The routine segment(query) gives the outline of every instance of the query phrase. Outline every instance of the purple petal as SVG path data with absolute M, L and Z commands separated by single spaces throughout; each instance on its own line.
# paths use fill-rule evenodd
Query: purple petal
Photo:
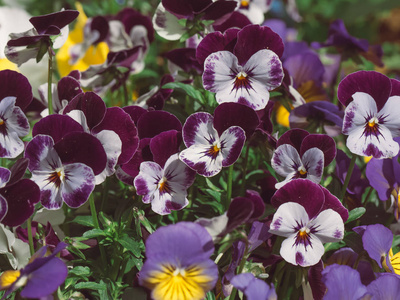
M 322 189 L 324 193 L 325 197 L 325 202 L 321 210 L 330 209 L 331 209 L 337 212 L 341 217 L 344 223 L 345 222 L 346 222 L 348 218 L 349 214 L 348 210 L 345 208 L 338 198 L 333 195 L 325 188 L 321 186 L 320 186 Z
M 134 122 L 137 127 L 137 125 L 138 121 L 140 117 L 144 114 L 148 112 L 147 110 L 139 106 L 128 106 L 123 108 L 123 110 L 129 114 Z
M 315 147 L 316 148 L 321 149 L 324 154 L 324 165 L 325 167 L 331 163 L 336 156 L 336 144 L 334 140 L 330 137 L 326 135 L 314 134 L 310 134 L 303 139 L 300 150 L 300 154 L 301 156 L 308 150 Z
M 362 239 L 364 248 L 368 253 L 370 257 L 376 261 L 382 269 L 382 259 L 387 256 L 391 248 L 393 239 L 393 235 L 391 231 L 386 227 L 380 224 L 376 224 L 372 225 L 368 225 L 362 237 Z
M 137 194 L 145 196 L 142 200 L 146 203 L 149 203 L 152 196 L 158 187 L 158 181 L 162 178 L 163 174 L 163 170 L 157 163 L 153 162 L 142 162 L 140 165 L 140 170 L 139 174 L 135 177 L 134 184 Z
M 326 267 L 322 272 L 322 278 L 327 288 L 327 292 L 324 299 L 330 300 L 334 300 L 342 298 L 348 298 L 350 294 L 352 299 L 361 299 L 367 292 L 367 288 L 362 284 L 360 279 L 360 275 L 357 271 L 350 267 L 345 265 L 339 265 L 335 264 Z
M 11 172 L 7 168 L 1 167 L 0 168 L 0 188 L 4 187 L 9 181 L 10 180 Z
M 32 135 L 34 137 L 39 134 L 51 136 L 55 144 L 59 141 L 67 134 L 73 132 L 83 132 L 83 129 L 81 125 L 70 117 L 66 115 L 50 115 L 40 120 L 40 121 L 35 124 L 33 128 Z
M 130 160 L 138 148 L 139 144 L 139 139 L 137 135 L 137 130 L 135 125 L 133 121 L 129 115 L 122 109 L 118 107 L 111 107 L 113 108 L 108 108 L 102 122 L 93 129 L 93 133 L 97 133 L 103 130 L 109 130 L 113 131 L 118 135 L 121 140 L 122 144 L 121 154 L 118 159 L 118 164 L 123 164 Z
M 245 294 L 248 300 L 273 299 L 277 299 L 277 295 L 276 295 L 274 287 L 270 287 L 267 283 L 259 279 L 255 278 L 252 273 L 243 273 L 233 277 L 230 281 L 232 285 Z
M 40 196 L 40 191 L 38 185 L 31 180 L 27 179 L 22 179 L 16 183 L 5 187 L 0 190 L 0 194 L 6 199 L 8 206 L 8 210 L 7 214 L 2 221 L 3 224 L 7 226 L 14 227 L 18 226 L 24 223 L 34 212 L 35 204 L 39 202 Z
M 234 11 L 226 21 L 220 24 L 213 24 L 213 27 L 216 32 L 224 32 L 229 29 L 232 28 L 243 28 L 248 25 L 252 24 L 248 18 L 248 17 L 237 11 Z M 223 50 L 221 49 L 220 49 L 216 51 Z
M 7 214 L 8 210 L 8 205 L 6 199 L 2 196 L 0 194 L 0 223 Z
M 301 129 L 291 129 L 283 134 L 278 140 L 276 146 L 277 147 L 278 147 L 283 144 L 289 144 L 291 145 L 300 153 L 301 144 L 305 137 L 309 135 L 310 134 L 306 131 Z
M 24 155 L 29 161 L 28 169 L 32 172 L 45 170 L 50 171 L 56 168 L 61 167 L 61 161 L 60 161 L 57 153 L 53 149 L 54 145 L 54 141 L 50 136 L 44 135 L 37 135 L 27 144 L 26 149 Z
M 144 114 L 139 118 L 137 126 L 139 138 L 141 139 L 146 138 L 151 138 L 162 132 L 170 130 L 175 130 L 180 131 L 182 130 L 182 126 L 179 120 L 172 114 L 165 111 L 151 111 L 145 114 Z
M 15 105 L 19 107 L 23 110 L 25 110 L 31 102 L 33 98 L 32 92 L 32 88 L 27 78 L 23 75 L 17 72 L 9 70 L 0 71 L 0 82 L 2 82 L 2 88 L 0 91 L 0 100 L 6 97 L 12 96 L 16 97 L 16 101 Z
M 352 96 L 357 92 L 363 92 L 369 94 L 373 98 L 376 103 L 378 111 L 382 109 L 385 104 L 391 93 L 391 82 L 389 78 L 382 74 L 374 71 L 358 71 L 347 76 L 341 81 L 338 87 L 338 98 L 341 103 L 346 107 L 352 100 Z
M 99 174 L 103 171 L 106 166 L 107 161 L 107 157 L 103 147 L 100 141 L 95 137 L 90 134 L 83 132 L 72 132 L 63 137 L 61 140 L 54 145 L 54 148 L 57 152 L 63 164 L 76 163 L 82 163 L 93 169 L 95 175 Z
M 368 292 L 372 295 L 372 299 L 397 299 L 400 292 L 400 278 L 397 274 L 393 274 L 383 273 L 374 281 L 370 283 L 367 287 Z
M 306 179 L 296 179 L 289 182 L 277 191 L 272 198 L 271 203 L 274 207 L 278 207 L 282 204 L 288 202 L 293 202 L 301 204 L 304 207 L 308 214 L 310 219 L 317 215 L 320 211 L 324 203 L 325 199 L 324 193 L 320 186 Z M 313 199 L 313 202 L 308 200 Z
M 86 118 L 87 124 L 90 130 L 97 125 L 102 121 L 106 112 L 106 107 L 104 101 L 96 94 L 92 92 L 87 92 L 85 93 L 81 93 L 72 99 L 64 109 L 63 113 L 66 114 L 76 109 L 80 110 L 84 113 Z
M 169 157 L 178 152 L 179 152 L 179 147 L 182 141 L 181 133 L 175 130 L 170 130 L 161 133 L 151 139 L 150 144 L 150 149 L 153 155 L 153 160 L 157 163 L 163 168 L 165 163 Z
M 285 69 L 289 72 L 290 76 L 292 76 L 295 88 L 299 87 L 304 83 L 308 81 L 313 81 L 317 86 L 321 86 L 323 77 L 325 71 L 320 59 L 317 54 L 309 52 L 292 56 L 285 60 L 283 65 Z
M 65 100 L 69 101 L 79 94 L 83 93 L 83 91 L 81 88 L 79 81 L 75 79 L 76 78 L 70 76 L 66 76 L 66 77 L 61 78 L 57 85 L 58 97 L 60 101 Z
M 282 40 L 279 35 L 272 31 L 269 27 L 256 25 L 249 25 L 240 30 L 237 36 L 237 42 L 234 49 L 234 53 L 238 58 L 239 62 L 241 65 L 245 64 L 250 57 L 260 50 L 264 49 L 268 49 L 276 53 L 279 58 L 283 55 L 284 46 Z
M 35 17 L 33 17 L 29 20 L 38 32 L 40 34 L 48 33 L 49 30 L 54 27 L 60 29 L 64 27 L 69 24 L 77 18 L 80 12 L 73 10 L 65 10 L 58 12 L 49 14 Z
M 236 197 L 231 202 L 227 213 L 228 219 L 226 230 L 224 231 L 224 235 L 234 230 L 234 229 L 248 221 L 252 216 L 254 212 L 254 206 L 253 201 L 247 198 L 241 197 Z
M 203 112 L 199 112 L 193 114 L 188 117 L 184 125 L 182 130 L 183 140 L 187 148 L 197 144 L 201 144 L 207 146 L 211 145 L 218 137 L 217 133 L 213 126 L 213 122 L 214 118 L 211 114 Z
M 229 166 L 236 162 L 240 155 L 242 151 L 246 138 L 245 133 L 243 129 L 237 126 L 232 126 L 224 131 L 220 138 L 221 148 L 222 158 L 223 156 L 222 166 L 225 167 Z
M 91 168 L 83 164 L 79 163 L 74 163 L 72 164 L 65 165 L 64 169 L 65 175 L 65 179 L 63 184 L 61 188 L 61 194 L 64 201 L 69 207 L 75 208 L 79 207 L 85 203 L 88 199 L 95 186 L 95 177 Z

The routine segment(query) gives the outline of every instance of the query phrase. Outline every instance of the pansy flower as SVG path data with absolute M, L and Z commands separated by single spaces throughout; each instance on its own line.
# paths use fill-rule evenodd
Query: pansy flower
M 218 270 L 217 266 L 209 257 L 214 251 L 214 247 L 211 236 L 208 233 L 202 226 L 194 223 L 185 222 L 181 222 L 176 224 L 162 227 L 153 233 L 146 241 L 146 260 L 139 274 L 139 284 L 151 290 L 152 299 L 157 300 L 171 299 L 188 300 L 200 300 L 205 298 L 205 294 L 215 286 L 218 278 Z
M 341 103 L 346 106 L 342 130 L 344 134 L 348 136 L 346 144 L 350 151 L 355 154 L 363 156 L 372 156 L 375 158 L 390 158 L 396 156 L 399 152 L 399 144 L 392 139 L 400 135 L 400 120 L 398 116 L 400 113 L 400 82 L 394 79 L 390 79 L 384 75 L 374 71 L 359 71 L 346 76 L 340 83 L 338 89 L 338 98 Z
M 239 157 L 245 141 L 245 132 L 240 126 L 232 126 L 228 128 L 221 133 L 214 128 L 214 117 L 208 113 L 202 112 L 192 114 L 188 117 L 183 127 L 183 140 L 187 148 L 180 153 L 179 158 L 187 165 L 201 175 L 206 177 L 210 177 L 219 173 L 223 167 L 232 165 Z
M 272 0 L 236 0 L 239 2 L 238 11 L 248 17 L 250 21 L 254 24 L 261 24 L 264 20 L 264 14 L 270 9 L 272 2 Z
M 330 137 L 326 135 L 314 134 L 310 134 L 306 131 L 299 129 L 292 129 L 283 134 L 277 142 L 277 147 L 272 157 L 271 165 L 278 174 L 286 178 L 284 181 L 276 184 L 277 189 L 281 187 L 291 180 L 298 178 L 305 178 L 317 183 L 319 183 L 322 177 L 324 167 L 331 163 L 336 154 L 336 148 L 334 140 Z
M 276 192 L 271 201 L 274 206 L 278 208 L 271 223 L 269 232 L 286 238 L 281 244 L 280 254 L 284 260 L 292 264 L 304 267 L 312 266 L 318 263 L 324 253 L 324 248 L 323 243 L 332 242 L 337 242 L 343 239 L 344 235 L 344 223 L 348 217 L 348 212 L 343 206 L 338 199 L 327 190 L 309 180 L 303 179 L 297 179 L 291 181 Z
M 178 154 L 174 154 L 166 161 L 163 167 L 154 162 L 142 162 L 140 166 L 140 171 L 134 182 L 137 195 L 143 195 L 143 203 L 151 203 L 152 210 L 158 214 L 163 215 L 171 213 L 171 210 L 179 210 L 188 205 L 187 194 L 187 189 L 193 184 L 196 173 L 179 160 Z
M 66 243 L 59 243 L 52 254 L 46 257 L 47 249 L 46 245 L 40 249 L 33 255 L 30 263 L 20 270 L 9 270 L 4 272 L 0 277 L 0 290 L 7 290 L 2 299 L 6 297 L 19 288 L 24 287 L 20 293 L 20 296 L 24 298 L 35 299 L 48 296 L 55 292 L 60 285 L 64 282 L 68 272 L 67 266 L 65 264 L 61 259 L 55 256 L 66 247 Z
M 64 43 L 69 32 L 68 25 L 77 18 L 79 12 L 74 10 L 63 10 L 63 11 L 35 17 L 33 17 L 29 20 L 34 28 L 21 33 L 12 33 L 5 49 L 5 53 L 8 59 L 16 64 L 20 65 L 32 58 L 36 58 L 39 62 L 51 46 L 55 49 L 60 48 Z M 52 37 L 57 37 L 53 42 Z
M 254 277 L 253 273 L 243 273 L 233 277 L 230 281 L 234 287 L 241 291 L 246 295 L 246 299 L 251 300 L 258 300 L 262 299 L 269 300 L 273 300 L 278 299 L 273 285 L 271 286 L 262 280 Z
M 92 168 L 81 162 L 72 162 L 81 160 L 78 156 L 92 156 L 85 159 L 88 161 L 95 157 L 104 162 L 106 158 L 104 152 L 102 152 L 102 146 L 93 141 L 94 137 L 89 134 L 81 132 L 75 132 L 61 140 L 56 144 L 51 136 L 39 134 L 34 137 L 29 143 L 26 148 L 25 157 L 29 159 L 29 169 L 32 174 L 32 180 L 37 183 L 41 191 L 40 201 L 45 208 L 50 209 L 60 209 L 64 201 L 69 206 L 75 208 L 84 204 L 93 190 L 95 185 L 95 174 Z M 87 153 L 85 154 L 79 153 L 79 150 Z M 76 145 L 81 145 L 81 149 L 77 148 Z
M 196 54 L 200 63 L 204 62 L 203 85 L 205 89 L 216 93 L 216 99 L 218 103 L 229 102 L 238 102 L 246 105 L 256 110 L 264 109 L 269 100 L 269 91 L 273 90 L 281 85 L 284 76 L 280 57 L 283 51 L 283 44 L 281 38 L 275 33 L 267 27 L 256 25 L 249 25 L 238 31 L 234 29 L 226 31 L 224 35 L 219 32 L 215 32 L 208 35 L 200 43 Z M 236 41 L 233 47 L 231 45 Z

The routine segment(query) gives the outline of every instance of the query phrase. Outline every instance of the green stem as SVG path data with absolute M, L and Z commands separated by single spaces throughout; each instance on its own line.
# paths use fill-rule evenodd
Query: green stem
M 225 205 L 225 207 L 227 210 L 231 202 L 232 193 L 233 175 L 233 165 L 230 165 L 228 169 L 227 189 L 227 197 Z
M 89 198 L 90 209 L 93 220 L 94 225 L 96 229 L 100 229 L 99 221 L 98 221 L 96 208 L 95 205 L 93 194 L 91 194 Z M 100 238 L 97 238 L 100 253 L 103 265 L 105 268 L 107 265 L 106 254 L 103 245 L 100 244 Z
M 246 177 L 248 161 L 250 146 L 251 145 L 247 145 L 246 151 L 245 154 L 243 170 L 242 179 L 242 183 L 240 191 L 240 195 L 243 196 L 244 196 L 245 192 L 246 181 Z
M 49 57 L 48 64 L 48 111 L 49 115 L 53 114 L 54 110 L 53 112 L 52 92 L 52 78 L 53 68 L 53 64 L 52 57 L 53 59 L 52 52 L 53 54 L 51 47 L 49 47 L 48 52 Z
M 31 256 L 35 253 L 33 241 L 32 228 L 31 223 L 32 221 L 31 216 L 27 221 L 27 227 L 28 235 L 29 247 Z
M 129 96 L 127 86 L 127 84 L 125 80 L 123 84 L 122 87 L 123 85 L 124 97 L 124 101 L 123 106 L 128 106 L 129 102 Z
M 104 211 L 104 209 L 106 202 L 108 198 L 109 186 L 109 178 L 107 177 L 104 182 L 103 185 L 102 198 L 101 200 L 100 211 Z
M 346 191 L 347 188 L 353 171 L 357 157 L 357 155 L 353 154 L 352 157 L 344 183 L 343 187 L 342 188 L 340 200 L 343 202 Z

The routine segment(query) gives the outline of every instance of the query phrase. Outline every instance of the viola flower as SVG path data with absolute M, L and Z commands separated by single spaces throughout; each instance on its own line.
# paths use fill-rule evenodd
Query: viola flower
M 79 12 L 72 10 L 63 10 L 63 11 L 35 17 L 33 17 L 29 20 L 34 28 L 21 33 L 12 33 L 5 49 L 5 53 L 8 59 L 19 66 L 32 58 L 36 58 L 37 61 L 40 61 L 44 55 L 48 51 L 49 47 L 56 49 L 60 48 L 64 43 L 68 34 L 68 25 L 77 18 Z M 57 36 L 58 36 L 53 42 L 51 38 Z
M 216 93 L 216 99 L 218 103 L 231 102 L 236 102 L 244 104 L 256 110 L 264 109 L 269 100 L 269 91 L 273 90 L 281 85 L 284 76 L 281 62 L 279 58 L 283 49 L 282 41 L 279 36 L 267 27 L 263 27 L 256 25 L 249 25 L 241 29 L 237 34 L 237 41 L 232 52 L 225 50 L 226 37 L 219 33 L 209 34 L 200 44 L 197 50 L 197 56 L 199 61 L 207 53 L 209 53 L 204 62 L 203 85 L 205 89 Z M 226 36 L 230 35 L 235 31 L 230 31 L 230 33 L 226 32 Z
M 277 147 L 272 157 L 271 165 L 277 173 L 286 179 L 274 186 L 278 189 L 291 180 L 298 178 L 306 178 L 318 184 L 321 180 L 323 172 L 323 168 L 330 164 L 336 155 L 336 148 L 335 141 L 330 137 L 326 135 L 312 134 L 300 129 L 293 129 L 286 132 L 277 142 Z
M 163 215 L 171 213 L 171 210 L 179 210 L 185 207 L 189 203 L 187 199 L 187 189 L 193 184 L 196 173 L 179 160 L 178 154 L 174 154 L 166 161 L 163 167 L 154 162 L 142 162 L 140 166 L 140 171 L 134 182 L 137 195 L 143 195 L 143 203 L 151 203 L 152 210 L 158 214 Z
M 344 233 L 344 223 L 348 217 L 348 213 L 338 199 L 327 190 L 309 180 L 303 179 L 296 179 L 288 183 L 276 192 L 271 201 L 274 206 L 278 208 L 273 217 L 269 232 L 286 238 L 281 244 L 280 254 L 284 260 L 292 264 L 304 267 L 312 266 L 318 263 L 324 253 L 324 248 L 323 243 L 332 242 L 337 242 L 343 239 Z
M 384 75 L 374 71 L 359 71 L 346 76 L 340 83 L 338 89 L 338 97 L 340 102 L 346 106 L 342 130 L 344 135 L 348 135 L 346 145 L 352 153 L 363 156 L 372 156 L 375 158 L 390 158 L 396 156 L 399 152 L 399 144 L 392 139 L 400 135 L 400 121 L 398 117 L 400 110 L 400 96 L 399 81 L 394 79 L 390 79 Z
M 89 196 L 94 189 L 95 183 L 95 176 L 93 170 L 85 164 L 76 162 L 67 164 L 63 163 L 54 146 L 54 141 L 52 137 L 45 135 L 36 135 L 29 143 L 26 148 L 25 157 L 29 158 L 29 169 L 32 174 L 32 180 L 37 183 L 41 191 L 40 200 L 44 207 L 52 210 L 61 208 L 64 201 L 69 206 L 75 208 L 81 206 L 87 201 Z M 81 136 L 80 142 L 89 137 L 87 136 Z
M 36 252 L 32 257 L 33 260 L 21 270 L 9 270 L 4 272 L 0 277 L 0 290 L 7 290 L 3 297 L 4 299 L 14 291 L 21 287 L 24 287 L 19 295 L 24 298 L 35 299 L 48 296 L 55 292 L 60 285 L 65 281 L 68 271 L 67 267 L 63 261 L 56 256 L 60 251 L 66 247 L 66 243 L 59 243 L 54 251 L 51 255 L 46 256 L 47 246 L 43 247 Z
M 367 286 L 368 294 L 372 295 L 372 299 L 396 299 L 400 292 L 400 276 L 393 274 L 386 274 L 381 275 Z
M 162 227 L 155 231 L 146 241 L 146 260 L 139 274 L 139 284 L 151 290 L 152 299 L 157 300 L 169 299 L 190 300 L 200 300 L 205 298 L 205 294 L 215 286 L 218 278 L 218 270 L 217 266 L 209 257 L 214 251 L 214 246 L 211 237 L 203 227 L 195 223 L 183 222 Z
M 273 285 L 269 286 L 267 283 L 262 280 L 255 278 L 252 273 L 243 273 L 233 277 L 230 281 L 233 286 L 244 293 L 244 294 L 248 300 L 261 300 L 259 299 L 273 300 L 278 299 Z
M 221 171 L 222 167 L 226 167 L 232 165 L 239 157 L 245 141 L 245 132 L 240 126 L 232 126 L 227 129 L 220 135 L 213 126 L 214 120 L 213 116 L 208 113 L 202 112 L 198 112 L 189 116 L 183 127 L 183 139 L 185 144 L 188 148 L 184 150 L 179 154 L 179 158 L 192 169 L 202 176 L 209 177 L 216 175 Z

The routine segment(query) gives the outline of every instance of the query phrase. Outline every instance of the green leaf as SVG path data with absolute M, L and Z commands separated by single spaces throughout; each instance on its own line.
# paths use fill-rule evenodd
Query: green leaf
M 364 207 L 359 207 L 355 208 L 349 212 L 349 217 L 345 224 L 346 224 L 353 221 L 358 219 L 363 215 L 365 214 L 366 210 Z
M 92 282 L 80 282 L 75 285 L 75 289 L 80 290 L 80 289 L 84 289 L 99 290 L 107 290 L 107 286 L 104 282 L 100 283 Z
M 331 242 L 327 243 L 324 245 L 325 251 L 325 253 L 332 250 L 336 250 L 345 246 L 345 243 L 342 241 L 338 242 L 333 242 L 335 243 Z
M 89 239 L 90 238 L 95 238 L 103 236 L 106 236 L 106 233 L 101 229 L 93 229 L 91 230 L 87 231 L 83 234 L 83 238 L 84 237 Z
M 214 185 L 210 179 L 209 178 L 205 178 L 205 180 L 207 184 L 207 186 L 213 190 L 218 192 L 222 192 L 223 190 Z
M 203 104 L 204 102 L 204 98 L 201 92 L 195 89 L 192 85 L 186 84 L 179 82 L 171 82 L 166 84 L 161 88 L 166 89 L 174 89 L 179 88 L 183 90 L 191 97 L 200 100 Z
M 123 235 L 118 241 L 122 246 L 132 253 L 135 257 L 140 258 L 141 256 L 141 250 L 140 243 L 131 238 L 127 235 Z
M 83 276 L 87 277 L 91 275 L 91 271 L 89 267 L 83 266 L 77 266 L 75 267 L 69 271 L 69 274 L 73 274 L 79 276 Z
M 95 227 L 92 216 L 77 216 L 70 222 L 75 223 L 85 226 L 90 227 Z
M 67 250 L 78 257 L 84 260 L 86 260 L 86 258 L 84 254 L 78 249 L 72 246 L 68 246 L 70 247 L 67 247 Z
M 106 228 L 108 227 L 113 223 L 111 219 L 106 216 L 103 212 L 99 212 L 98 217 L 99 215 L 99 219 L 103 226 Z

